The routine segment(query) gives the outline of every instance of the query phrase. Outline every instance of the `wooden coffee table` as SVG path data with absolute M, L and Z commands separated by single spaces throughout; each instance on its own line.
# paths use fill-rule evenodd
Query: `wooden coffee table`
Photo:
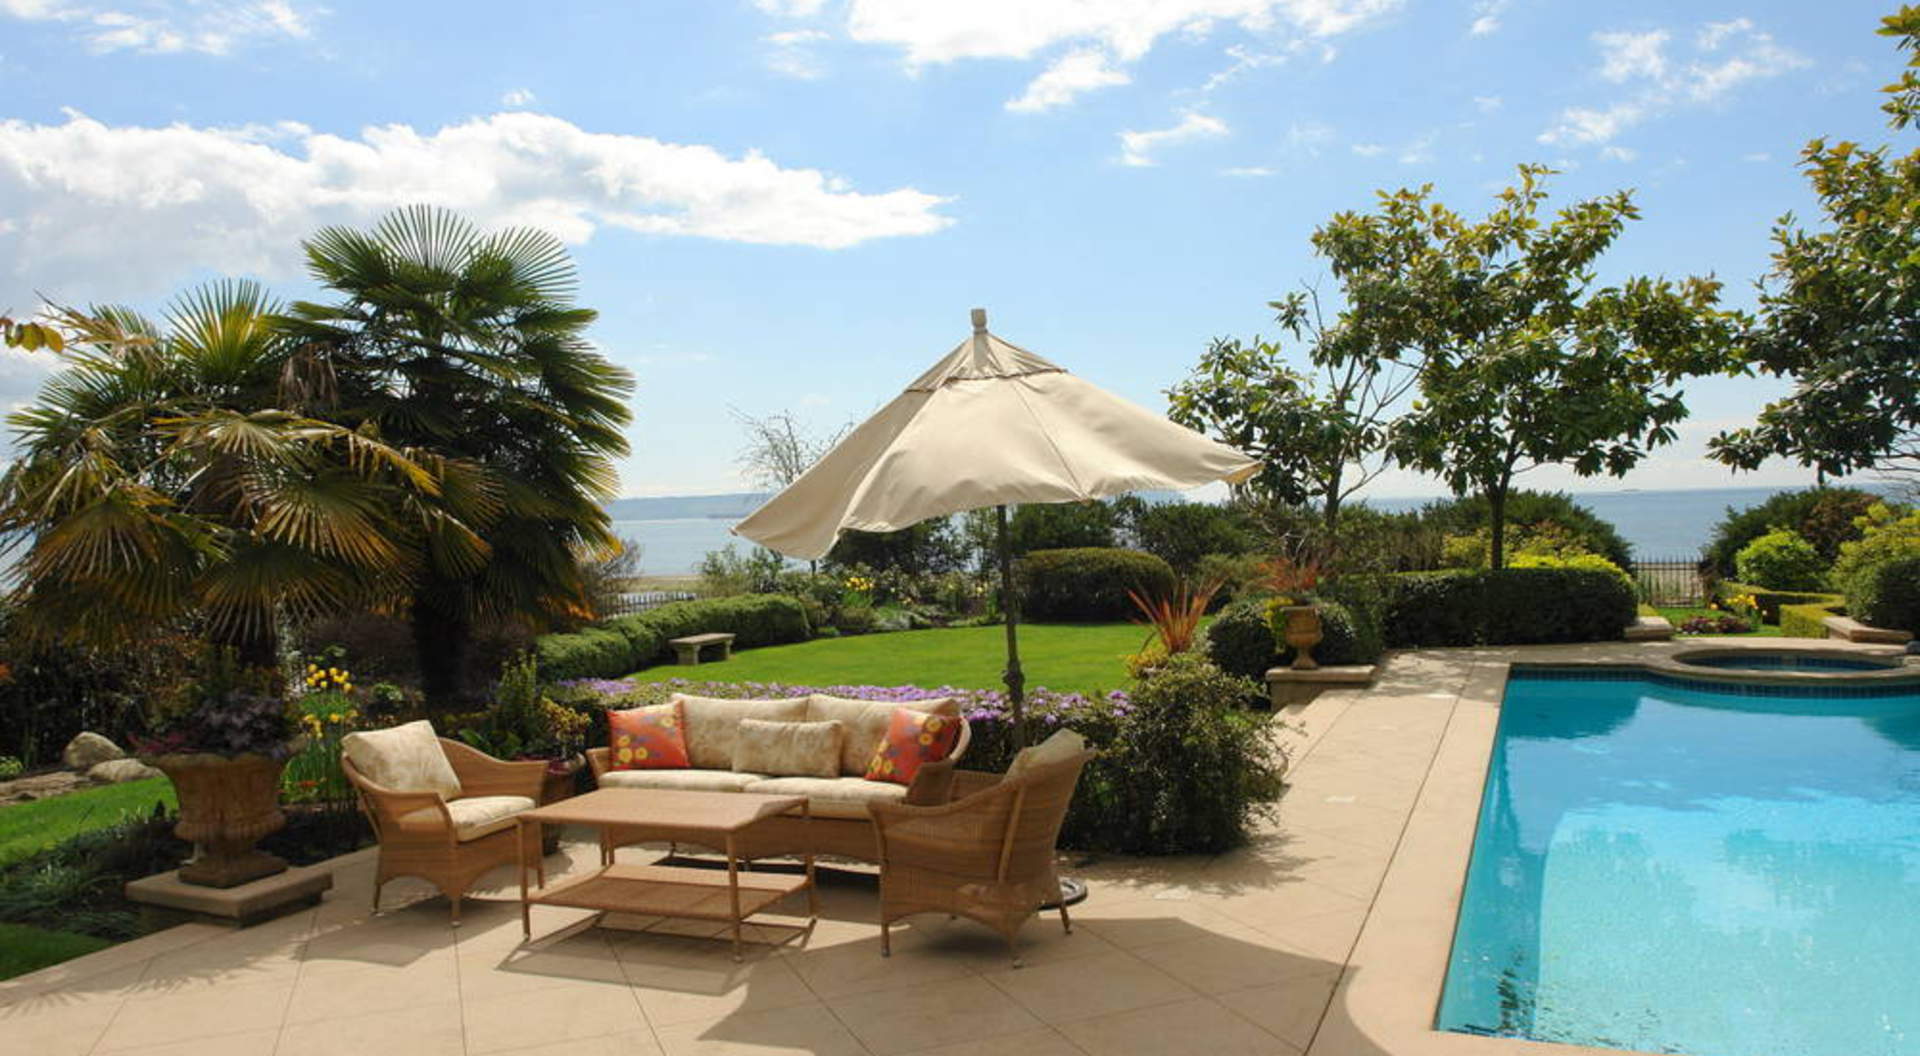
M 765 820 L 796 811 L 810 821 L 809 801 L 802 796 L 636 789 L 602 789 L 518 814 L 523 938 L 531 940 L 531 910 L 534 905 L 564 906 L 613 913 L 727 922 L 731 927 L 734 960 L 741 960 L 741 925 L 751 916 L 804 889 L 808 896 L 809 927 L 818 915 L 813 854 L 805 854 L 803 875 L 743 873 L 735 849 L 736 836 Z M 726 872 L 681 866 L 615 864 L 608 839 L 602 838 L 601 868 L 589 874 L 548 885 L 539 852 L 542 827 L 549 824 L 575 824 L 607 830 L 644 830 L 654 838 L 709 847 L 726 854 Z M 529 869 L 537 876 L 537 887 L 528 886 Z

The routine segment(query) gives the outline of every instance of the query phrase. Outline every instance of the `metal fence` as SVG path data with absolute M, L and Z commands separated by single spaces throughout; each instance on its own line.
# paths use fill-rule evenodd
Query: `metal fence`
M 607 617 L 624 615 L 646 611 L 671 602 L 693 600 L 698 595 L 687 591 L 643 591 L 624 593 L 618 596 L 601 615 Z
M 1644 601 L 1655 606 L 1694 606 L 1703 604 L 1706 599 L 1706 585 L 1699 569 L 1699 559 L 1692 557 L 1674 557 L 1670 558 L 1635 560 L 1632 565 L 1632 575 Z

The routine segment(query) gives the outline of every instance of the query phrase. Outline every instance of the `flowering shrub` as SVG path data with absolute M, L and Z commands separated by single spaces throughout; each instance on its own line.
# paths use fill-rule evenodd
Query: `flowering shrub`
M 1729 614 L 1697 616 L 1686 619 L 1679 628 L 1679 633 L 1696 635 L 1742 634 L 1753 630 L 1752 625 L 1740 617 Z

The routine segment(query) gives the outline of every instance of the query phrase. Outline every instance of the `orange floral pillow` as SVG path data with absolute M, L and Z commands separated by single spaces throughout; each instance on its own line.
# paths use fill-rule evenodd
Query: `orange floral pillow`
M 609 728 L 610 770 L 685 768 L 689 766 L 685 735 L 684 707 L 678 700 L 667 704 L 622 710 L 611 710 L 607 713 Z
M 867 780 L 884 781 L 910 786 L 921 765 L 946 759 L 957 743 L 961 729 L 960 719 L 901 708 L 897 708 L 892 713 L 886 734 L 877 747 L 864 776 Z

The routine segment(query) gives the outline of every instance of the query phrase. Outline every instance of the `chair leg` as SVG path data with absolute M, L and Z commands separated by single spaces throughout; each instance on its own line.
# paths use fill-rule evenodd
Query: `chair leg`
M 380 905 L 382 889 L 385 881 L 376 877 L 376 881 L 372 889 L 371 907 L 372 913 L 376 915 L 380 913 Z
M 451 923 L 453 927 L 459 927 L 461 923 L 461 910 L 465 892 L 453 892 L 448 895 L 451 908 Z
M 1007 935 L 1006 942 L 1012 962 L 1012 967 L 1017 970 L 1024 967 L 1017 944 L 1017 939 L 1015 935 Z
M 883 920 L 881 924 L 881 935 L 882 957 L 890 957 L 891 953 L 890 944 L 890 927 L 889 923 Z

